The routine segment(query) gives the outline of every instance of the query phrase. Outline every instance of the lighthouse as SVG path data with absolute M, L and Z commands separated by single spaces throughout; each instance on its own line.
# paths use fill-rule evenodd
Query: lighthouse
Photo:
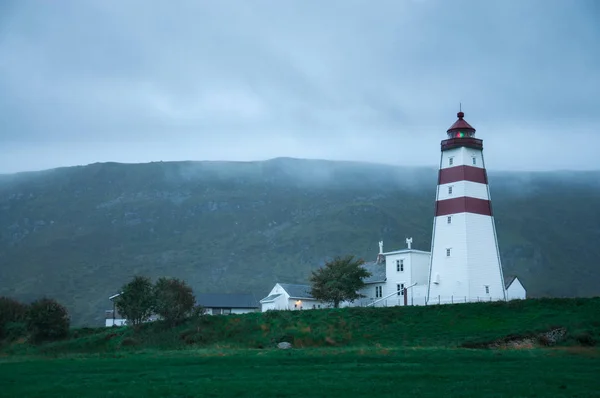
M 458 119 L 447 131 L 447 138 L 441 142 L 441 159 L 439 169 L 433 228 L 427 299 L 427 304 L 442 304 L 481 301 L 506 300 L 506 294 L 486 170 L 483 155 L 483 140 L 474 137 L 476 131 L 464 118 L 464 114 L 461 110 L 457 115 Z

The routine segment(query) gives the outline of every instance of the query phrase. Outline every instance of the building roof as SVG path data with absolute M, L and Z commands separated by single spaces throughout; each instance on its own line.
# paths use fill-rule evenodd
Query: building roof
M 311 290 L 311 285 L 293 284 L 289 284 L 279 283 L 280 286 L 289 294 L 290 298 L 295 298 L 300 299 L 304 298 L 309 299 L 313 299 L 313 298 L 310 292 Z
M 362 264 L 362 267 L 372 274 L 363 280 L 366 284 L 373 283 L 380 283 L 385 282 L 386 278 L 386 266 L 385 262 L 371 261 L 373 262 L 366 262 Z
M 281 296 L 281 293 L 277 294 L 274 294 L 266 297 L 260 300 L 261 303 L 266 302 L 271 302 L 275 300 L 277 298 Z
M 431 252 L 421 250 L 413 249 L 402 249 L 400 250 L 392 251 L 383 253 L 384 256 L 395 254 L 408 253 L 426 254 L 430 256 Z
M 475 132 L 475 129 L 467 122 L 463 119 L 465 114 L 461 111 L 457 113 L 458 120 L 447 130 L 448 133 L 452 132 L 456 130 L 470 130 L 474 132 Z
M 517 277 L 513 275 L 505 275 L 504 278 L 505 288 L 508 289 L 511 284 L 517 279 Z
M 120 296 L 122 293 L 123 292 L 119 293 L 113 295 L 109 297 L 109 301 L 110 299 L 111 301 L 116 298 Z
M 225 293 L 205 293 L 201 294 L 196 294 L 196 304 L 209 308 L 259 308 L 258 302 L 252 294 L 244 293 L 233 293 L 229 294 Z

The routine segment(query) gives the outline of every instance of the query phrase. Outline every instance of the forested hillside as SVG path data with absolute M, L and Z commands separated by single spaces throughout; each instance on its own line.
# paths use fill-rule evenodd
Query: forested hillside
M 312 269 L 323 263 L 328 256 L 351 253 L 370 260 L 376 256 L 381 238 L 387 251 L 404 247 L 404 237 L 413 236 L 415 248 L 429 250 L 437 171 L 372 164 L 279 158 L 262 162 L 158 162 L 146 164 L 125 164 L 109 163 L 0 176 L 0 294 L 27 300 L 44 295 L 59 299 L 70 308 L 74 324 L 101 325 L 104 309 L 110 305 L 107 298 L 134 275 L 183 277 L 198 292 L 254 292 L 258 298 L 265 295 L 275 282 L 304 282 Z M 600 295 L 600 172 L 490 173 L 490 185 L 505 273 L 517 273 L 531 296 L 587 296 Z

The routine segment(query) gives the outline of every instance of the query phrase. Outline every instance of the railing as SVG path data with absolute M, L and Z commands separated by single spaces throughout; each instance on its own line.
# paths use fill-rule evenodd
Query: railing
M 477 149 L 483 149 L 483 140 L 475 138 L 469 137 L 465 137 L 461 138 L 452 138 L 441 141 L 441 149 L 442 151 L 454 148 L 461 147 L 467 147 Z
M 407 306 L 419 306 L 445 304 L 451 304 L 468 303 L 481 302 L 506 301 L 502 298 L 487 296 L 470 297 L 466 296 L 433 296 L 427 301 L 426 297 L 413 297 L 409 295 L 407 299 Z M 381 307 L 404 306 L 404 297 L 400 295 L 397 299 L 396 297 L 376 300 L 373 298 L 365 299 L 355 302 L 353 306 L 368 307 Z
M 453 304 L 466 303 L 481 302 L 504 301 L 506 300 L 503 298 L 488 296 L 477 296 L 473 297 L 463 296 L 431 296 L 428 301 L 426 305 L 447 304 Z

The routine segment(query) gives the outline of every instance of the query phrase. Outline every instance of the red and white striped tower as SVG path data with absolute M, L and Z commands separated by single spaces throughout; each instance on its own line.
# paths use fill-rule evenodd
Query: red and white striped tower
M 475 129 L 464 120 L 464 112 L 457 113 L 458 119 L 447 131 L 448 137 L 441 142 L 441 158 L 437 190 L 433 230 L 428 295 L 428 304 L 499 300 L 505 300 L 506 296 L 497 239 L 483 154 L 483 140 L 475 138 Z

